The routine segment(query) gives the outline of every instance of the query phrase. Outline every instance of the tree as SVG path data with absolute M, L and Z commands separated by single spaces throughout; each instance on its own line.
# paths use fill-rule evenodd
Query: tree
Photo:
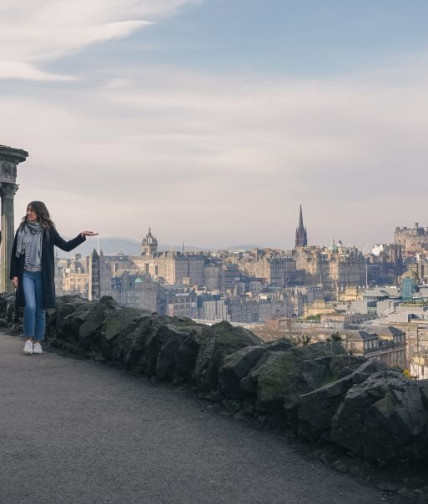
M 334 341 L 342 341 L 342 338 L 338 331 L 337 331 L 331 334 L 331 340 Z

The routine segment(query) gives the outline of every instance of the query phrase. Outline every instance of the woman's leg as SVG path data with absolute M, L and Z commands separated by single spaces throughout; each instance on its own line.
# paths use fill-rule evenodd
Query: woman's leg
M 23 289 L 26 303 L 24 307 L 23 334 L 26 340 L 23 350 L 25 354 L 33 354 L 33 340 L 35 328 L 35 318 L 36 308 L 34 279 L 30 273 L 24 272 L 22 283 L 23 283 Z
M 25 300 L 24 312 L 23 327 L 23 331 L 25 339 L 33 339 L 35 332 L 35 325 L 36 303 L 36 298 L 34 276 L 28 272 L 24 272 L 23 277 L 23 288 Z
M 41 342 L 44 338 L 46 322 L 46 317 L 43 300 L 43 280 L 41 271 L 35 274 L 35 301 L 36 305 L 35 316 L 35 328 L 34 337 L 37 342 Z

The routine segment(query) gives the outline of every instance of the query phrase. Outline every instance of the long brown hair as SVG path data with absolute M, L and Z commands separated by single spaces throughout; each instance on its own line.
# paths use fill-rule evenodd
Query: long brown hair
M 38 201 L 31 201 L 27 206 L 27 211 L 30 206 L 35 213 L 42 228 L 44 228 L 48 230 L 55 227 L 54 223 L 50 218 L 50 214 L 44 202 Z M 25 215 L 22 220 L 20 227 L 21 230 L 24 226 L 27 221 L 27 215 Z

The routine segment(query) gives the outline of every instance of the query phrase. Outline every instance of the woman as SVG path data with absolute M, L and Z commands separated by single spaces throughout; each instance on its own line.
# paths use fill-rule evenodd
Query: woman
M 17 231 L 13 245 L 10 272 L 10 277 L 17 292 L 17 303 L 24 308 L 23 332 L 25 339 L 24 354 L 42 354 L 41 342 L 44 338 L 45 327 L 46 323 L 45 309 L 55 307 L 54 262 L 54 245 L 65 251 L 70 251 L 86 240 L 86 236 L 94 236 L 98 234 L 91 231 L 83 231 L 75 238 L 66 242 L 58 233 L 51 219 L 46 205 L 39 201 L 32 201 L 27 207 L 27 213 Z

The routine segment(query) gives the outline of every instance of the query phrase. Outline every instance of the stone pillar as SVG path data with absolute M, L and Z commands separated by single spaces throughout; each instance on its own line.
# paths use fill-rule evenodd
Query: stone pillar
M 13 287 L 9 278 L 11 253 L 13 244 L 14 234 L 14 196 L 18 188 L 16 183 L 17 169 L 17 165 L 28 157 L 28 153 L 22 150 L 0 145 L 0 186 L 1 208 L 1 233 L 2 237 L 1 244 L 0 292 L 13 292 Z
M 14 237 L 14 196 L 18 188 L 17 184 L 8 184 L 2 183 L 0 188 L 1 204 L 1 225 L 2 231 L 1 254 L 1 291 L 13 292 L 13 288 L 9 278 L 10 266 L 10 260 Z

